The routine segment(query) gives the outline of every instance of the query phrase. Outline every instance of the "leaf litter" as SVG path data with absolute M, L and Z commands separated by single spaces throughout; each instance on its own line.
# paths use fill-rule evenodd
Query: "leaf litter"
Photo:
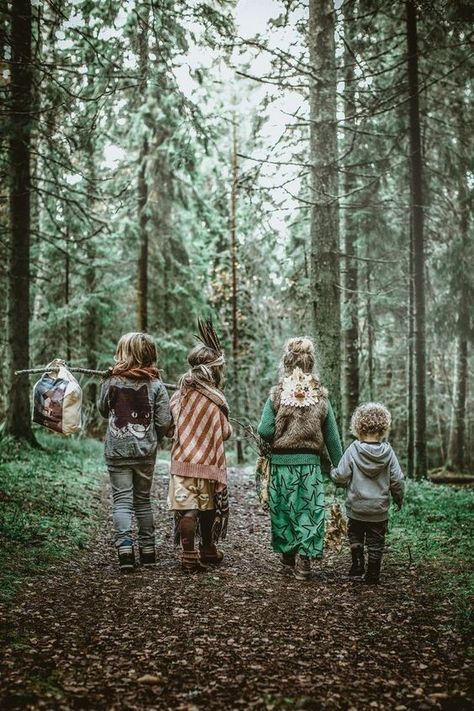
M 252 482 L 242 469 L 231 472 L 232 516 L 223 566 L 208 573 L 191 577 L 181 572 L 170 540 L 171 518 L 165 508 L 167 482 L 162 464 L 154 488 L 159 557 L 157 568 L 122 576 L 117 569 L 112 541 L 110 511 L 98 538 L 84 556 L 53 567 L 47 574 L 30 578 L 13 604 L 0 610 L 2 622 L 0 709 L 18 709 L 134 711 L 138 710 L 209 711 L 227 709 L 339 709 L 359 711 L 366 709 L 471 709 L 470 672 L 461 635 L 451 626 L 452 611 L 426 590 L 431 568 L 399 565 L 387 554 L 381 586 L 372 588 L 345 579 L 349 553 L 346 544 L 339 555 L 330 549 L 322 563 L 316 564 L 313 579 L 305 584 L 295 580 L 269 548 L 269 520 L 261 514 Z M 332 549 L 341 547 L 344 524 L 337 511 L 333 512 Z

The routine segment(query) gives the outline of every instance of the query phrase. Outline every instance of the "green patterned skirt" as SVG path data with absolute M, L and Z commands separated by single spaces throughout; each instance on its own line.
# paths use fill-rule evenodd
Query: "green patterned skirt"
M 273 550 L 279 553 L 288 553 L 295 550 L 300 554 L 312 558 L 321 558 L 323 554 L 325 509 L 323 478 L 319 464 L 308 464 L 292 465 L 272 463 L 269 488 L 269 508 L 270 512 Z

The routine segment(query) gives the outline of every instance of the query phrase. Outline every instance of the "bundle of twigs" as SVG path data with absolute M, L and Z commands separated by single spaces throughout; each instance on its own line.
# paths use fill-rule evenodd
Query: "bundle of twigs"
M 337 553 L 341 552 L 347 533 L 347 522 L 339 502 L 334 499 L 330 506 L 329 517 L 325 529 L 325 545 L 328 549 Z
M 229 417 L 230 421 L 240 427 L 244 435 L 244 438 L 251 449 L 258 455 L 268 457 L 271 452 L 271 446 L 260 437 L 252 425 L 243 422 L 233 417 Z

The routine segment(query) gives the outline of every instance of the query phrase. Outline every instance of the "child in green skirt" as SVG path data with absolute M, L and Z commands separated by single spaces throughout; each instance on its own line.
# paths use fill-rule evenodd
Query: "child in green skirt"
M 257 433 L 272 446 L 269 497 L 273 550 L 280 554 L 282 564 L 293 568 L 294 576 L 300 580 L 308 580 L 311 576 L 311 559 L 322 559 L 324 542 L 325 501 L 320 459 L 322 448 L 326 447 L 333 466 L 337 465 L 342 455 L 341 443 L 336 422 L 327 391 L 321 384 L 313 371 L 315 362 L 314 345 L 308 337 L 291 338 L 286 344 L 281 363 L 279 382 L 271 390 L 263 411 Z

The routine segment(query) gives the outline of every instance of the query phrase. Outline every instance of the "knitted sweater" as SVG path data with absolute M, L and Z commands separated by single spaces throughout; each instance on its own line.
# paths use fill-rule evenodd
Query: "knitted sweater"
M 337 466 L 343 454 L 337 424 L 332 407 L 329 401 L 327 403 L 327 413 L 322 421 L 321 428 L 322 439 L 327 448 L 328 454 L 333 466 Z M 295 454 L 288 451 L 284 453 L 273 452 L 271 457 L 272 463 L 277 464 L 295 465 L 306 464 L 319 463 L 319 452 L 321 451 L 314 448 L 314 453 L 306 452 L 298 452 L 299 447 L 295 446 L 287 449 L 296 449 Z M 276 429 L 276 414 L 274 405 L 270 397 L 264 407 L 258 429 L 258 433 L 266 442 L 273 443 Z
M 170 403 L 173 422 L 173 427 L 169 434 L 173 436 L 170 471 L 172 475 L 210 479 L 225 485 L 227 478 L 227 472 L 224 448 L 224 443 L 231 435 L 232 429 L 225 414 L 221 408 L 202 393 L 196 390 L 189 388 L 185 390 L 178 390 L 172 397 Z

